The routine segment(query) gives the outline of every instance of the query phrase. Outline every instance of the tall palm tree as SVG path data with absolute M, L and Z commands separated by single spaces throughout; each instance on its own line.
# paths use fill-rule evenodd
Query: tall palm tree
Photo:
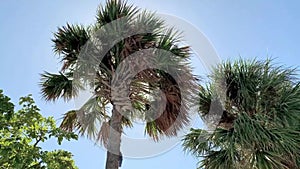
M 84 88 L 86 84 L 93 86 L 93 96 L 79 110 L 72 110 L 64 114 L 60 128 L 71 131 L 75 130 L 93 140 L 99 141 L 108 149 L 107 154 L 106 169 L 117 169 L 119 165 L 121 136 L 124 127 L 133 127 L 132 118 L 138 118 L 146 121 L 145 132 L 156 141 L 162 136 L 176 136 L 179 130 L 189 123 L 188 109 L 196 84 L 197 79 L 192 75 L 189 63 L 190 50 L 189 46 L 180 46 L 180 35 L 174 28 L 169 28 L 158 18 L 152 13 L 141 10 L 120 0 L 108 0 L 105 6 L 100 6 L 96 16 L 96 23 L 89 26 L 75 25 L 68 24 L 58 29 L 54 36 L 54 52 L 58 54 L 63 63 L 61 71 L 57 74 L 45 72 L 41 75 L 41 85 L 43 97 L 49 101 L 55 101 L 60 98 L 67 100 L 78 97 L 78 91 Z M 128 96 L 133 109 L 126 109 L 128 102 L 112 97 L 114 78 L 119 71 L 123 77 L 136 68 L 140 68 L 147 64 L 158 65 L 164 69 L 148 68 L 137 73 L 128 86 L 119 86 L 119 93 L 123 92 L 122 87 L 128 88 Z M 162 97 L 166 104 L 153 109 L 153 98 L 157 98 L 155 94 L 157 90 L 163 91 L 165 97 Z M 128 62 L 129 66 L 120 66 L 123 61 L 133 59 L 135 53 L 148 58 L 140 62 Z M 132 35 L 121 39 L 110 46 L 110 40 L 120 36 L 120 32 Z M 93 78 L 87 78 L 90 72 L 85 71 L 93 71 Z M 97 58 L 100 53 L 105 52 L 101 59 Z M 112 105 L 111 113 L 107 109 L 108 105 Z M 108 25 L 118 19 L 117 24 Z M 163 109 L 162 113 L 157 115 L 159 109 Z M 147 29 L 147 34 L 139 30 Z M 87 51 L 93 54 L 81 54 Z M 95 39 L 99 42 L 94 43 Z M 103 50 L 108 47 L 107 51 Z M 88 60 L 85 56 L 89 56 Z
M 199 163 L 199 168 L 212 169 L 236 168 L 271 169 L 292 169 L 300 168 L 300 98 L 300 85 L 296 77 L 295 69 L 284 68 L 283 66 L 275 66 L 269 59 L 265 61 L 246 61 L 240 60 L 233 62 L 228 61 L 218 65 L 209 77 L 211 81 L 207 87 L 201 87 L 199 94 L 200 98 L 199 103 L 199 111 L 202 119 L 213 123 L 209 125 L 216 128 L 200 129 L 191 129 L 191 132 L 184 137 L 183 142 L 183 148 L 201 159 Z

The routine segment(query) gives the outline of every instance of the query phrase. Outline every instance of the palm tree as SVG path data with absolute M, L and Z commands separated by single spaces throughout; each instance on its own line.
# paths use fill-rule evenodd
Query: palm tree
M 41 87 L 43 97 L 48 101 L 55 101 L 60 98 L 67 100 L 78 97 L 78 92 L 90 85 L 93 89 L 93 95 L 79 110 L 72 110 L 64 114 L 61 127 L 68 131 L 77 131 L 91 139 L 101 143 L 108 149 L 107 154 L 106 169 L 117 169 L 119 165 L 121 156 L 120 148 L 121 136 L 124 127 L 133 127 L 132 118 L 138 118 L 146 121 L 145 132 L 157 142 L 161 136 L 176 136 L 178 131 L 188 124 L 189 120 L 188 111 L 189 104 L 191 103 L 197 79 L 192 75 L 189 61 L 190 51 L 189 46 L 180 46 L 180 34 L 173 28 L 169 28 L 158 18 L 152 13 L 141 10 L 120 0 L 108 0 L 105 6 L 100 6 L 96 16 L 96 23 L 89 26 L 75 25 L 68 24 L 58 29 L 54 36 L 54 52 L 58 54 L 63 63 L 61 71 L 57 74 L 45 72 L 41 75 Z M 117 92 L 122 94 L 121 98 L 112 97 L 112 93 L 117 89 L 111 86 L 117 83 L 113 80 L 117 75 L 125 76 L 135 69 L 142 69 L 146 65 L 155 65 L 164 70 L 149 67 L 136 73 L 128 85 L 120 85 Z M 166 104 L 154 107 L 153 98 L 162 98 Z M 110 42 L 111 39 L 120 38 L 120 33 L 131 35 L 120 39 L 116 42 Z M 128 95 L 130 103 L 134 109 L 128 109 L 127 101 L 121 100 Z M 140 56 L 148 58 L 137 63 L 132 61 Z M 121 66 L 121 62 L 132 59 L 129 65 Z M 157 97 L 157 90 L 164 92 L 164 97 Z M 112 104 L 111 112 L 106 108 Z M 161 114 L 157 116 L 159 109 L 163 109 Z M 104 52 L 103 57 L 98 57 Z M 128 93 L 122 90 L 126 88 Z M 89 76 L 92 71 L 93 77 Z M 146 28 L 147 32 L 143 32 Z M 123 79 L 126 77 L 118 77 Z
M 261 61 L 245 61 L 241 60 L 233 62 L 225 62 L 217 66 L 210 77 L 211 81 L 207 87 L 201 87 L 199 94 L 199 111 L 202 119 L 212 122 L 211 127 L 215 127 L 215 131 L 211 128 L 205 129 L 191 129 L 190 133 L 185 136 L 183 140 L 183 146 L 186 151 L 190 152 L 201 159 L 199 163 L 199 168 L 212 169 L 236 168 L 271 169 L 283 169 L 300 168 L 300 122 L 300 85 L 297 81 L 295 69 L 286 68 L 272 64 L 271 60 Z

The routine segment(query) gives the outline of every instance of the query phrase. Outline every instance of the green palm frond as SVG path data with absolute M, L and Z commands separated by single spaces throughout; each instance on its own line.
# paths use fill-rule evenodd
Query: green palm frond
M 79 132 L 80 134 L 85 135 L 89 138 L 93 140 L 96 140 L 100 128 L 103 122 L 107 121 L 110 117 L 107 115 L 105 106 L 100 102 L 101 98 L 96 96 L 91 98 L 77 111 L 78 120 L 81 126 Z
M 145 130 L 145 134 L 148 134 L 152 139 L 153 137 L 154 141 L 158 141 L 159 139 L 159 137 L 163 132 L 157 125 L 154 121 L 149 121 L 151 122 L 147 122 L 146 125 Z
M 143 35 L 143 41 L 141 42 L 145 42 L 148 43 L 157 40 L 158 36 L 164 31 L 165 27 L 164 21 L 159 18 L 155 15 L 155 13 L 144 10 L 145 11 L 140 12 L 136 17 L 133 24 L 135 30 L 147 30 L 148 33 L 144 34 Z
M 107 0 L 105 6 L 100 5 L 96 16 L 97 24 L 99 24 L 99 27 L 111 22 L 122 17 L 133 18 L 138 11 L 140 10 L 132 5 L 128 5 L 126 1 L 118 0 Z
M 73 132 L 80 129 L 81 126 L 78 120 L 77 116 L 77 112 L 76 110 L 72 110 L 70 111 L 69 111 L 63 115 L 62 119 L 63 119 L 60 125 L 60 128 L 66 131 Z
M 289 167 L 281 163 L 282 157 L 281 155 L 273 153 L 266 151 L 256 151 L 258 152 L 254 152 L 251 158 L 251 162 L 250 160 L 251 166 L 252 168 L 265 169 L 265 168 L 268 169 L 290 169 Z
M 174 28 L 167 28 L 169 29 L 165 29 L 165 31 L 160 34 L 159 37 L 158 42 L 156 47 L 159 49 L 165 50 L 170 52 L 179 57 L 185 57 L 189 56 L 189 51 L 190 51 L 188 46 L 185 46 L 181 48 L 177 47 L 179 41 L 180 43 L 182 36 L 181 38 L 181 33 L 179 32 Z
M 129 119 L 123 116 L 122 119 L 122 126 L 128 127 L 131 128 L 133 127 L 133 123 L 132 123 L 131 119 Z
M 237 161 L 238 158 L 239 160 L 238 154 L 235 152 L 233 152 L 225 150 L 211 150 L 204 158 L 200 165 L 199 164 L 199 169 L 203 168 L 208 169 L 223 169 L 227 168 L 234 169 L 239 169 L 236 164 L 235 161 Z
M 54 101 L 61 97 L 65 99 L 65 100 L 69 100 L 75 96 L 77 95 L 77 90 L 79 86 L 73 85 L 72 84 L 72 73 L 65 73 L 53 74 L 48 72 L 44 72 L 41 76 L 42 76 L 40 85 L 42 89 L 42 97 L 49 101 Z
M 67 24 L 67 25 L 57 29 L 59 30 L 54 34 L 54 38 L 52 40 L 54 43 L 53 49 L 55 53 L 59 54 L 60 58 L 61 56 L 61 61 L 65 63 L 64 64 L 61 70 L 65 70 L 75 64 L 77 60 L 81 47 L 87 42 L 90 37 L 89 35 L 89 31 L 84 27 L 80 25 L 73 25 Z
M 82 106 L 81 109 L 77 110 L 72 110 L 65 113 L 62 119 L 63 119 L 60 126 L 63 130 L 70 131 L 78 131 L 81 135 L 85 135 L 89 138 L 96 141 L 101 143 L 102 145 L 106 146 L 109 134 L 109 122 L 107 122 L 107 120 L 109 121 L 110 117 L 104 113 L 106 112 L 102 110 L 104 109 L 98 105 L 98 102 L 96 97 L 95 97 L 88 100 L 85 105 Z M 131 126 L 132 124 L 124 119 L 124 125 L 127 126 Z
M 184 151 L 185 151 L 189 152 L 198 157 L 202 156 L 204 154 L 209 151 L 212 147 L 212 143 L 213 142 L 209 141 L 210 133 L 205 130 L 199 129 L 194 129 L 192 128 L 188 134 L 183 138 L 183 145 Z
M 204 87 L 200 86 L 199 89 L 199 102 L 198 100 L 199 106 L 199 111 L 202 116 L 204 116 L 208 114 L 210 110 L 213 99 L 212 93 L 209 87 L 208 86 Z

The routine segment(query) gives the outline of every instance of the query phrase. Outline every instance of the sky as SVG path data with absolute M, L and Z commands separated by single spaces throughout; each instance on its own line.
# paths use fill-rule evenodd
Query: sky
M 269 57 L 275 58 L 276 63 L 294 67 L 299 66 L 300 46 L 300 22 L 299 1 L 269 0 L 262 1 L 258 0 L 249 1 L 225 0 L 191 0 L 187 1 L 171 0 L 129 0 L 129 2 L 141 8 L 179 17 L 192 24 L 207 37 L 222 60 L 241 58 L 251 58 L 265 59 Z M 91 0 L 87 1 L 73 0 L 51 0 L 46 1 L 32 0 L 1 0 L 0 5 L 0 47 L 1 51 L 0 58 L 0 88 L 4 90 L 5 94 L 12 98 L 13 102 L 17 103 L 19 97 L 32 94 L 43 115 L 48 116 L 53 116 L 57 119 L 61 118 L 61 114 L 73 108 L 75 103 L 61 100 L 55 103 L 44 101 L 41 96 L 39 85 L 40 73 L 46 70 L 50 72 L 57 72 L 60 68 L 58 57 L 53 54 L 51 38 L 58 27 L 70 23 L 87 25 L 94 22 L 97 7 L 104 0 Z M 191 169 L 196 168 L 197 159 L 186 153 L 185 154 L 179 144 L 169 151 L 151 158 L 141 159 L 135 159 L 125 158 L 122 169 L 148 169 L 152 168 L 163 169 Z M 105 151 L 82 136 L 78 141 L 65 142 L 60 146 L 56 146 L 54 140 L 43 144 L 44 148 L 49 150 L 58 148 L 65 149 L 72 152 L 76 163 L 80 169 L 89 169 L 104 168 L 105 162 Z M 194 67 L 201 70 L 202 65 L 198 63 L 193 63 Z M 205 76 L 206 71 L 196 73 Z

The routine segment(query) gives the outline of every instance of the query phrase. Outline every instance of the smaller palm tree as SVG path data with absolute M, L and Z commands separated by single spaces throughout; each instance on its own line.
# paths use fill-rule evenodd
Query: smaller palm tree
M 213 123 L 209 126 L 214 126 L 216 130 L 193 129 L 187 134 L 183 140 L 183 145 L 184 149 L 201 158 L 199 168 L 212 169 L 222 169 L 226 168 L 235 169 L 245 168 L 262 169 L 283 169 L 300 168 L 300 98 L 300 85 L 297 79 L 295 69 L 287 69 L 282 66 L 273 65 L 269 59 L 265 61 L 246 61 L 240 60 L 233 62 L 226 62 L 217 66 L 210 77 L 211 81 L 207 88 L 201 87 L 199 94 L 199 111 L 202 118 Z

